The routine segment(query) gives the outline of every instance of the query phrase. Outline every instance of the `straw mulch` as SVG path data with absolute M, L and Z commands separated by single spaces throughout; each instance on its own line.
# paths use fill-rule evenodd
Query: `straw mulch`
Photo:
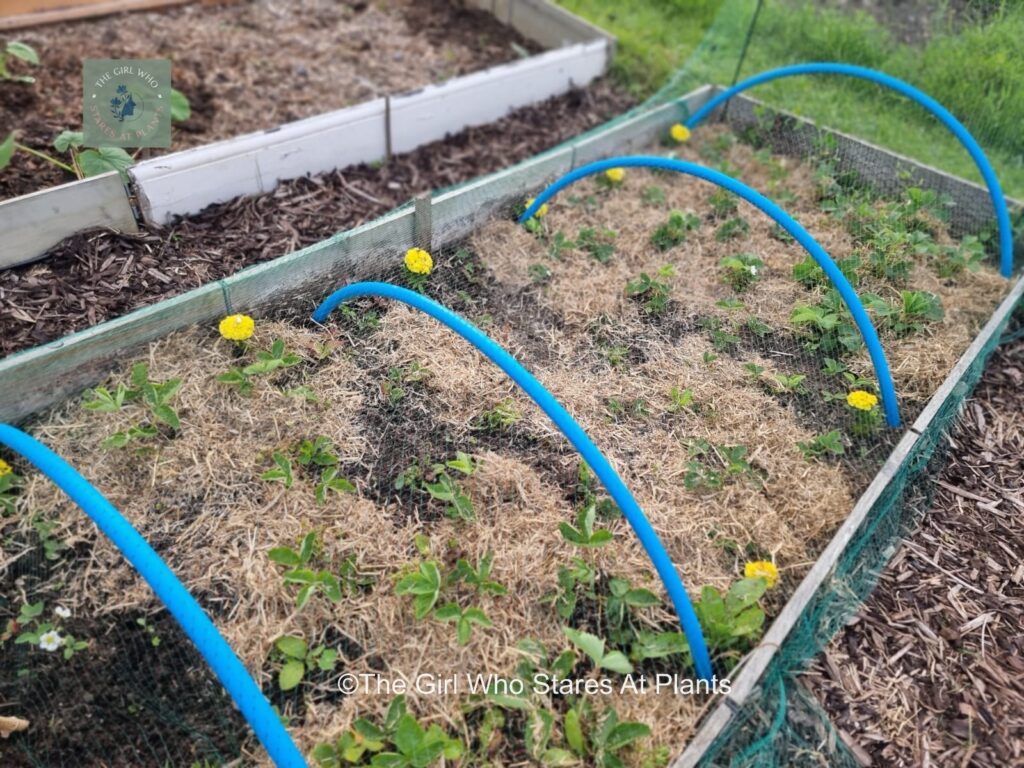
M 215 379 L 238 361 L 236 348 L 206 328 L 176 334 L 150 346 L 144 356 L 154 380 L 183 379 L 174 403 L 182 418 L 181 434 L 154 439 L 151 451 L 103 450 L 102 439 L 145 418 L 137 404 L 115 413 L 89 413 L 72 401 L 35 424 L 34 433 L 84 472 L 155 546 L 192 592 L 214 610 L 214 620 L 250 670 L 273 691 L 272 644 L 281 634 L 301 634 L 312 644 L 346 638 L 341 670 L 410 678 L 423 673 L 446 677 L 455 671 L 510 674 L 519 658 L 515 643 L 529 636 L 558 652 L 567 646 L 560 619 L 545 598 L 557 589 L 557 568 L 582 555 L 601 571 L 662 592 L 644 554 L 622 518 L 599 522 L 614 532 L 614 545 L 582 554 L 559 535 L 558 524 L 575 518 L 578 458 L 539 410 L 463 340 L 404 306 L 362 302 L 356 317 L 373 305 L 381 315 L 378 328 L 367 328 L 342 312 L 326 330 L 263 322 L 243 361 L 279 336 L 304 362 L 258 382 L 251 397 L 243 397 Z M 853 503 L 862 478 L 851 476 L 849 463 L 805 460 L 798 446 L 822 430 L 802 398 L 784 398 L 763 378 L 750 376 L 751 362 L 770 374 L 808 363 L 782 309 L 800 295 L 787 276 L 798 251 L 772 238 L 767 224 L 741 206 L 751 233 L 739 242 L 717 243 L 707 221 L 680 247 L 658 254 L 647 242 L 669 206 L 705 211 L 708 191 L 684 179 L 657 177 L 667 196 L 666 208 L 636 203 L 645 178 L 638 172 L 592 210 L 557 204 L 549 214 L 548 227 L 615 226 L 616 255 L 606 265 L 575 249 L 562 255 L 545 287 L 532 283 L 526 267 L 546 258 L 547 246 L 515 226 L 496 221 L 467 243 L 480 261 L 467 265 L 464 254 L 439 254 L 430 289 L 486 327 L 489 334 L 523 361 L 579 421 L 616 466 L 661 537 L 692 594 L 707 583 L 724 588 L 742 572 L 744 559 L 774 559 L 783 576 L 767 603 L 775 612 Z M 412 543 L 417 533 L 429 535 L 432 556 L 447 565 L 495 553 L 494 578 L 509 588 L 508 596 L 475 597 L 459 586 L 448 597 L 485 608 L 495 627 L 477 629 L 468 645 L 458 645 L 452 625 L 414 619 L 410 599 L 394 595 L 394 580 L 421 560 Z M 749 309 L 782 331 L 779 345 L 714 354 L 698 319 L 732 317 L 715 302 L 733 295 L 717 278 L 718 259 L 738 249 L 759 254 L 768 268 L 760 282 L 741 297 Z M 948 318 L 914 343 L 920 370 L 908 371 L 910 353 L 893 344 L 899 383 L 944 376 L 960 345 L 990 310 L 961 306 L 982 293 L 991 307 L 995 283 L 984 269 L 942 288 Z M 294 544 L 310 529 L 321 532 L 321 562 L 333 568 L 349 555 L 373 584 L 333 605 L 319 595 L 300 612 L 268 550 Z M 108 544 L 99 541 L 86 564 L 68 574 L 67 595 L 79 613 L 155 609 L 153 598 Z M 361 693 L 338 702 L 325 679 L 306 686 L 305 701 L 285 700 L 291 732 L 303 750 L 337 734 L 357 716 L 383 712 L 388 697 Z M 423 466 L 452 458 L 459 449 L 477 457 L 480 469 L 461 481 L 477 512 L 475 522 L 454 522 L 423 495 L 395 489 L 395 479 L 416 460 Z M 311 479 L 299 469 L 292 489 L 259 479 L 272 465 L 271 455 L 323 434 L 333 442 L 342 471 L 357 487 L 317 505 Z M 689 738 L 708 702 L 694 696 L 613 694 L 598 703 L 652 726 L 651 744 L 676 749 Z M 686 487 L 697 439 L 716 448 L 745 446 L 749 468 L 716 490 Z M 674 262 L 672 312 L 656 321 L 622 293 L 626 281 Z M 25 492 L 26 507 L 53 512 L 69 540 L 93 541 L 93 531 L 50 484 L 33 475 Z M 410 706 L 422 718 L 462 731 L 462 699 L 411 695 Z M 823 215 L 810 226 L 827 247 L 841 252 L 846 235 Z M 517 418 L 506 428 L 486 427 L 486 417 L 498 404 L 510 405 Z M 669 629 L 674 615 L 665 607 L 643 611 L 645 625 Z M 729 159 L 755 177 L 760 160 L 738 145 Z M 884 437 L 868 439 L 860 470 L 877 466 Z M 808 171 L 796 168 L 790 182 L 799 198 L 810 200 Z M 671 388 L 691 390 L 693 407 L 673 407 Z M 583 611 L 571 623 L 594 631 L 596 618 Z M 397 402 L 390 394 L 397 380 L 405 393 Z M 316 397 L 293 396 L 298 386 Z

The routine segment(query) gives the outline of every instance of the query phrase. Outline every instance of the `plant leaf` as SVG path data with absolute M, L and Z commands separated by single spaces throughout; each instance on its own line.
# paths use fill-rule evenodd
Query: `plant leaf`
M 294 659 L 305 659 L 308 649 L 307 643 L 301 638 L 293 636 L 282 636 L 275 642 L 275 646 L 284 654 Z
M 0 169 L 7 167 L 10 163 L 15 150 L 15 134 L 12 130 L 0 145 Z
M 84 176 L 89 177 L 106 173 L 110 171 L 116 171 L 123 176 L 125 171 L 132 166 L 134 162 L 129 154 L 123 149 L 119 147 L 101 147 L 97 149 L 88 149 L 78 154 L 78 164 Z
M 189 119 L 191 115 L 191 107 L 188 99 L 181 91 L 171 88 L 170 107 L 171 120 L 174 122 L 181 122 Z
M 31 46 L 19 41 L 12 41 L 7 43 L 5 49 L 8 54 L 34 65 L 39 65 L 40 61 L 37 51 Z
M 305 674 L 305 665 L 303 661 L 293 659 L 286 662 L 282 667 L 279 673 L 279 688 L 283 691 L 287 691 L 295 688 L 300 684 Z

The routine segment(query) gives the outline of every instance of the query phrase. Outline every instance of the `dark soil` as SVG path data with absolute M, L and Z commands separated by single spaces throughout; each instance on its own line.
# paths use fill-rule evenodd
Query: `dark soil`
M 56 246 L 45 260 L 0 272 L 0 352 L 4 355 L 35 346 L 237 272 L 248 265 L 273 259 L 379 216 L 418 193 L 459 183 L 520 161 L 617 116 L 631 105 L 631 98 L 604 82 L 518 111 L 488 126 L 473 128 L 395 158 L 385 167 L 358 166 L 315 177 L 287 181 L 270 194 L 212 206 L 200 213 L 163 228 L 148 228 L 136 235 L 119 235 L 106 232 L 81 233 Z
M 37 77 L 36 84 L 0 82 L 0 140 L 15 129 L 24 145 L 54 155 L 53 140 L 64 129 L 79 130 L 82 123 L 82 59 L 168 58 L 173 62 L 173 85 L 190 99 L 192 117 L 174 128 L 171 148 L 144 151 L 143 158 L 264 129 L 389 94 L 398 93 L 513 60 L 523 53 L 540 49 L 485 11 L 468 9 L 454 0 L 414 0 L 364 1 L 306 0 L 301 3 L 273 3 L 268 0 L 247 0 L 220 5 L 206 3 L 43 26 L 17 32 L 17 38 L 37 48 L 41 65 L 12 64 L 18 73 Z M 72 175 L 39 158 L 18 151 L 10 167 L 0 174 L 0 200 L 73 180 Z
M 60 587 L 70 568 L 87 567 L 91 560 L 91 546 L 84 542 L 51 561 L 44 559 L 38 537 L 4 531 L 5 543 L 12 555 L 26 545 L 30 549 L 0 573 L 0 630 L 13 636 L 3 641 L 4 650 L 0 657 L 0 714 L 28 719 L 29 729 L 0 742 L 0 764 L 8 768 L 35 766 L 123 766 L 189 764 L 194 761 L 231 759 L 239 754 L 240 744 L 249 736 L 247 725 L 182 630 L 165 611 L 149 616 L 119 612 L 98 616 L 79 615 L 71 605 L 72 617 L 62 620 L 61 632 L 89 642 L 89 647 L 65 661 L 59 651 L 49 653 L 33 645 L 12 643 L 21 629 L 7 625 L 25 602 L 45 601 L 43 620 L 50 621 L 60 600 Z
M 1024 573 L 1021 564 L 1024 520 L 1024 421 L 1024 339 L 998 349 L 952 437 L 949 464 L 939 479 L 931 508 L 883 573 L 879 586 L 851 625 L 821 655 L 803 681 L 824 704 L 844 741 L 864 765 L 908 766 L 917 765 L 1003 766 L 1024 764 Z

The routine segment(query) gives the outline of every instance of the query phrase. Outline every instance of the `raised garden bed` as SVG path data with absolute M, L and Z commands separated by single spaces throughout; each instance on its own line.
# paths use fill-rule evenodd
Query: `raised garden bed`
M 585 91 L 580 90 L 517 111 L 491 125 L 473 128 L 375 166 L 363 164 L 331 173 L 285 182 L 271 193 L 216 204 L 195 215 L 178 219 L 167 226 L 142 225 L 138 234 L 92 232 L 75 235 L 56 246 L 43 261 L 0 270 L 0 354 L 7 355 L 36 346 L 225 277 L 246 267 L 301 249 L 384 214 L 418 194 L 467 181 L 532 156 L 611 119 L 629 107 L 632 101 L 609 83 L 602 82 Z
M 262 130 L 139 161 L 122 175 L 112 172 L 0 201 L 0 223 L 6 235 L 0 246 L 0 268 L 30 262 L 70 235 L 93 229 L 134 232 L 143 224 L 164 225 L 181 216 L 198 213 L 212 204 L 273 191 L 282 181 L 363 164 L 375 165 L 468 128 L 488 124 L 516 110 L 584 86 L 605 72 L 614 40 L 546 0 L 514 0 L 497 8 L 484 2 L 478 10 L 440 1 L 436 3 L 387 5 L 388 13 L 407 16 L 409 37 L 388 37 L 392 44 L 410 49 L 379 51 L 365 30 L 353 33 L 367 49 L 338 54 L 339 40 L 328 35 L 318 42 L 314 58 L 330 55 L 331 63 L 323 67 L 295 63 L 293 59 L 259 58 L 246 49 L 240 59 L 239 70 L 269 81 L 226 85 L 219 101 L 211 97 L 210 104 L 224 118 L 239 110 L 240 101 L 255 106 L 241 110 L 240 120 L 257 120 L 263 99 L 279 102 L 292 122 L 275 123 L 276 111 L 261 124 Z M 450 76 L 462 66 L 461 48 L 448 39 L 464 40 L 458 24 L 468 19 L 467 37 L 503 28 L 497 46 L 516 58 L 469 74 Z M 273 20 L 277 7 L 253 1 L 222 12 L 228 29 L 239 29 L 240 46 L 264 45 L 265 30 L 252 31 L 237 17 L 252 15 Z M 365 3 L 351 6 L 322 5 L 325 13 L 371 18 L 364 26 L 381 35 L 389 26 L 382 12 Z M 330 85 L 341 77 L 353 91 L 370 89 L 375 97 L 332 112 L 337 96 L 316 98 L 321 89 L 344 94 L 348 90 Z M 366 79 L 366 59 L 402 84 L 417 83 L 420 87 L 395 94 L 387 83 L 379 86 Z M 275 92 L 297 77 L 318 82 L 283 95 Z M 441 84 L 430 84 L 437 72 L 429 66 L 435 53 L 447 64 Z M 272 80 L 275 66 L 288 66 L 288 76 Z M 483 63 L 498 49 L 487 43 Z M 14 160 L 34 157 L 19 149 Z M 430 55 L 417 56 L 420 48 L 429 48 Z M 211 122 L 214 135 L 223 131 Z M 529 50 L 519 42 L 533 41 Z M 528 56 L 536 48 L 545 52 Z
M 175 128 L 172 150 L 151 150 L 152 156 L 194 147 L 279 125 L 463 75 L 538 52 L 541 48 L 483 10 L 468 9 L 448 0 L 339 3 L 319 0 L 300 4 L 275 4 L 261 1 L 217 5 L 201 4 L 44 26 L 17 32 L 17 37 L 38 49 L 42 65 L 22 68 L 37 78 L 36 84 L 0 83 L 0 126 L 21 131 L 19 141 L 33 149 L 53 153 L 53 139 L 63 130 L 81 128 L 81 60 L 88 58 L 172 58 L 174 86 L 189 98 L 193 115 Z M 21 151 L 0 177 L 0 200 L 74 180 L 56 167 Z
M 0 374 L 25 400 L 0 402 L 10 415 L 26 414 L 81 386 L 117 359 L 107 392 L 180 379 L 170 421 L 128 397 L 125 406 L 104 407 L 102 393 L 72 399 L 33 421 L 32 431 L 93 479 L 171 562 L 284 713 L 303 751 L 339 738 L 360 714 L 379 722 L 391 697 L 356 692 L 339 705 L 332 681 L 339 671 L 448 677 L 453 670 L 508 675 L 523 671 L 522 641 L 532 637 L 553 657 L 573 646 L 563 628 L 600 635 L 642 671 L 693 674 L 685 653 L 655 656 L 642 650 L 644 633 L 673 632 L 676 620 L 663 605 L 612 608 L 613 576 L 661 594 L 640 547 L 539 411 L 455 336 L 403 306 L 364 299 L 321 328 L 291 322 L 336 284 L 367 278 L 409 281 L 400 257 L 414 243 L 434 250 L 435 266 L 423 290 L 478 323 L 536 373 L 606 451 L 659 531 L 690 589 L 734 584 L 747 560 L 772 560 L 782 576 L 762 604 L 775 617 L 881 466 L 900 435 L 885 428 L 876 407 L 855 408 L 874 387 L 868 361 L 835 324 L 804 319 L 828 311 L 830 296 L 801 251 L 745 205 L 687 178 L 630 170 L 622 181 L 587 181 L 560 195 L 532 233 L 512 222 L 514 210 L 548 176 L 602 154 L 664 138 L 672 122 L 707 97 L 707 89 L 683 102 L 619 124 L 615 129 L 290 257 L 71 339 L 60 349 L 32 352 Z M 851 146 L 876 161 L 883 153 L 840 136 L 839 152 L 806 164 L 747 145 L 722 128 L 709 128 L 675 151 L 685 158 L 726 165 L 746 180 L 781 197 L 832 254 L 856 274 L 880 325 L 906 420 L 929 417 L 929 400 L 1010 289 L 948 210 L 942 197 L 898 189 L 896 173 L 875 192 L 845 187 L 834 161 Z M 589 737 L 614 707 L 621 720 L 646 723 L 652 733 L 620 750 L 629 764 L 662 764 L 694 735 L 708 699 L 676 694 L 615 694 L 588 697 L 542 696 L 527 710 L 453 696 L 409 695 L 409 709 L 463 743 L 464 760 L 528 761 L 527 711 L 552 713 L 551 748 L 575 749 L 565 718 L 575 708 Z M 57 538 L 90 554 L 63 557 L 60 596 L 80 618 L 106 610 L 136 613 L 157 609 L 148 590 L 43 479 L 30 477 L 21 502 L 59 522 Z M 430 562 L 452 575 L 460 558 L 476 570 L 489 552 L 503 593 L 467 576 L 447 581 L 440 602 L 483 609 L 489 619 L 465 641 L 441 615 L 415 620 L 412 600 L 395 585 Z M 296 556 L 269 550 L 298 545 L 313 530 L 319 543 L 306 563 L 346 575 L 340 600 L 319 592 L 296 612 L 297 587 L 282 578 Z M 286 635 L 339 650 L 331 675 L 312 668 L 299 684 L 280 691 Z M 242 351 L 213 330 L 227 299 L 231 311 L 278 309 Z M 593 503 L 614 543 L 591 549 L 578 546 L 578 512 Z M 753 643 L 734 639 L 716 645 L 718 668 L 729 670 Z M 277 338 L 274 371 L 220 377 L 270 350 Z M 9 537 L 21 547 L 38 545 L 24 519 L 11 518 Z M 45 370 L 54 379 L 54 393 L 30 394 L 26 384 Z M 761 646 L 742 671 L 745 696 L 758 680 L 747 673 L 770 648 Z M 128 358 L 119 351 L 195 322 Z M 572 677 L 599 677 L 578 648 Z M 965 205 L 977 189 L 949 181 Z M 742 129 L 750 102 L 729 117 Z M 904 247 L 880 248 L 896 235 Z M 130 376 L 132 359 L 148 365 Z

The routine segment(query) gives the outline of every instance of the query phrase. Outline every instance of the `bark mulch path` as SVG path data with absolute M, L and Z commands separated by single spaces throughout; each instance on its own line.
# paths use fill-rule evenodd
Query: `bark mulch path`
M 819 657 L 803 680 L 831 714 L 842 735 L 864 765 L 907 766 L 1024 766 L 1024 339 L 998 349 L 952 437 L 949 463 L 939 481 L 930 511 L 892 560 L 875 592 L 851 625 Z
M 35 346 L 237 272 L 245 266 L 279 257 L 384 214 L 419 193 L 458 183 L 518 162 L 617 116 L 632 105 L 631 98 L 605 81 L 591 86 L 515 112 L 495 123 L 471 129 L 396 158 L 382 168 L 362 165 L 324 175 L 285 182 L 271 193 L 212 206 L 198 214 L 162 228 L 151 227 L 133 236 L 103 232 L 81 233 L 56 246 L 45 260 L 0 272 L 0 355 Z
M 0 140 L 16 129 L 23 144 L 54 155 L 53 140 L 64 129 L 79 130 L 82 122 L 82 59 L 170 58 L 173 84 L 191 100 L 192 118 L 175 126 L 171 149 L 150 151 L 153 156 L 267 128 L 484 69 L 541 49 L 485 11 L 466 8 L 454 0 L 304 0 L 300 2 L 244 0 L 220 5 L 201 3 L 149 12 L 129 13 L 20 30 L 15 37 L 38 48 L 40 66 L 14 65 L 19 73 L 35 75 L 36 84 L 0 82 Z M 73 176 L 27 153 L 17 152 L 10 167 L 0 173 L 0 200 L 73 180 Z

